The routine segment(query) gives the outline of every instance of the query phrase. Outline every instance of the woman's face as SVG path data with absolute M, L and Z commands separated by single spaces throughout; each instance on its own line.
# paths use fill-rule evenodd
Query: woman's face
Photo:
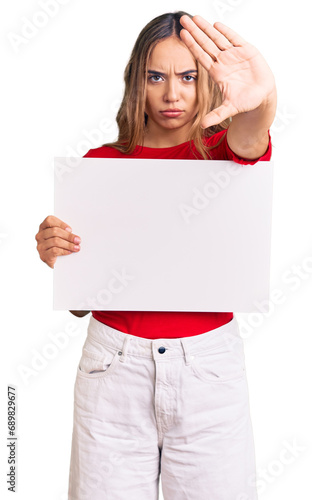
M 147 65 L 147 76 L 146 99 L 145 111 L 148 116 L 148 133 L 155 135 L 170 131 L 177 131 L 182 141 L 186 141 L 189 129 L 198 110 L 197 95 L 197 64 L 191 53 L 184 44 L 175 37 L 171 37 L 160 42 L 154 47 Z

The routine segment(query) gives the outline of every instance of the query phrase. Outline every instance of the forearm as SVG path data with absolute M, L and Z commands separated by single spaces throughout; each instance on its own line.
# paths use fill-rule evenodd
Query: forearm
M 248 159 L 256 159 L 260 157 L 266 152 L 269 141 L 268 131 L 274 120 L 276 110 L 277 100 L 276 89 L 274 89 L 271 94 L 258 108 L 244 113 L 240 113 L 234 116 L 228 128 L 227 137 L 228 144 L 232 151 L 241 157 Z
M 68 311 L 70 312 L 77 317 L 83 317 L 89 313 L 91 311 Z

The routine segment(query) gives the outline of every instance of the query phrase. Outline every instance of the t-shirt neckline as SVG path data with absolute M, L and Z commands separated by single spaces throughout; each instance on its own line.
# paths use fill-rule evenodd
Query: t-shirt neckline
M 159 151 L 164 150 L 169 150 L 181 147 L 185 145 L 190 143 L 191 142 L 189 140 L 174 146 L 164 147 L 159 148 L 155 147 L 141 146 L 137 145 L 136 147 L 139 149 L 143 149 L 144 150 L 146 149 L 151 150 L 155 150 Z M 192 144 L 194 142 L 192 141 L 191 141 Z

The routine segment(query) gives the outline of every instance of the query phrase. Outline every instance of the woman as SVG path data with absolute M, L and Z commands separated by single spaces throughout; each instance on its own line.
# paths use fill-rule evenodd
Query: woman
M 250 415 L 243 345 L 234 313 L 111 311 L 92 311 L 88 332 L 77 372 L 69 490 L 70 500 L 103 499 L 154 500 L 158 498 L 160 470 L 164 500 L 256 500 L 254 445 Z M 125 92 L 117 117 L 119 136 L 117 142 L 88 151 L 85 157 L 202 159 L 229 160 L 244 164 L 271 159 L 270 129 L 276 109 L 276 89 L 272 72 L 258 50 L 221 23 L 211 25 L 199 16 L 177 12 L 162 15 L 151 21 L 140 33 L 125 71 Z M 80 239 L 64 221 L 50 215 L 43 221 L 36 236 L 40 258 L 52 268 L 58 256 L 80 251 Z M 90 311 L 71 311 L 78 316 L 83 316 Z

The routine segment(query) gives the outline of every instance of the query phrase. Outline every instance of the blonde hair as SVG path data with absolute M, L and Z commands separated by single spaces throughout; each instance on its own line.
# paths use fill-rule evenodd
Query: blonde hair
M 144 131 L 148 118 L 145 111 L 147 72 L 147 64 L 154 47 L 160 41 L 173 36 L 180 38 L 180 32 L 183 28 L 179 21 L 181 15 L 187 15 L 192 18 L 191 14 L 181 11 L 173 13 L 168 13 L 157 17 L 151 21 L 143 28 L 136 41 L 124 73 L 125 88 L 123 98 L 116 119 L 120 131 L 116 142 L 102 145 L 113 147 L 125 154 L 131 154 L 137 145 L 142 145 L 144 140 Z M 205 146 L 204 138 L 209 137 L 219 131 L 226 129 L 229 124 L 229 119 L 215 126 L 202 130 L 200 124 L 204 116 L 221 104 L 222 96 L 219 87 L 214 83 L 205 69 L 197 61 L 197 95 L 199 111 L 194 119 L 189 136 L 190 145 L 193 140 L 196 149 L 205 160 L 209 155 L 209 147 Z

